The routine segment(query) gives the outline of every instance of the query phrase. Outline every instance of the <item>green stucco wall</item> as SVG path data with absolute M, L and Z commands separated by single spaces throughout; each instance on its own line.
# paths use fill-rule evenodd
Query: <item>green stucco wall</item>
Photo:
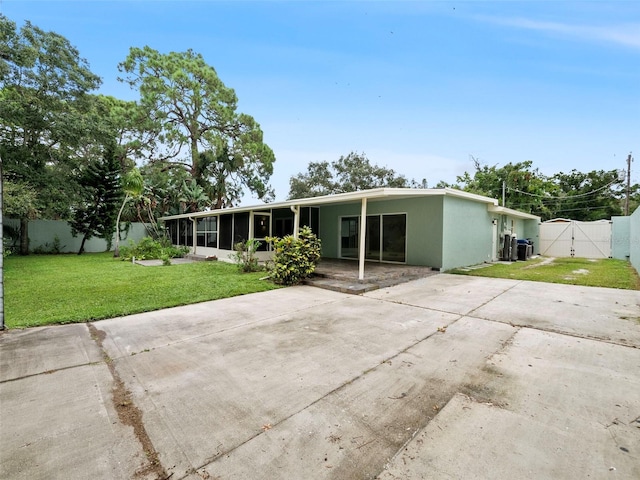
M 519 238 L 531 238 L 538 241 L 538 220 L 524 220 L 488 213 L 489 204 L 447 195 L 430 196 L 390 200 L 368 200 L 367 214 L 406 214 L 407 222 L 406 263 L 410 265 L 423 265 L 442 270 L 492 261 L 493 249 L 499 249 L 499 236 L 504 226 L 513 227 Z M 327 258 L 339 258 L 340 230 L 340 218 L 346 216 L 360 216 L 362 203 L 358 202 L 336 205 L 320 206 L 320 237 L 322 241 L 322 255 Z M 498 220 L 497 244 L 493 243 L 493 219 Z
M 360 213 L 360 203 L 354 203 L 335 205 L 322 206 L 320 209 L 320 237 L 322 244 L 322 256 L 328 258 L 339 258 L 340 228 L 340 217 L 345 216 L 358 216 Z
M 629 260 L 630 256 L 630 241 L 631 217 L 625 216 L 611 216 L 612 224 L 612 235 L 611 244 L 612 250 L 611 254 L 613 258 L 625 260 Z
M 522 234 L 521 238 L 530 239 L 533 243 L 533 253 L 535 254 L 539 253 L 540 228 L 540 224 L 538 220 L 523 220 L 523 227 Z
M 61 253 L 77 253 L 80 247 L 82 236 L 73 236 L 69 225 L 66 221 L 52 220 L 30 220 L 28 225 L 29 243 L 29 251 L 32 252 L 40 250 L 49 251 L 58 237 Z M 144 225 L 136 222 L 131 224 L 128 232 L 122 234 L 120 246 L 128 246 L 129 240 L 136 242 L 148 235 Z M 86 253 L 97 252 L 103 252 L 107 250 L 107 242 L 101 238 L 93 237 L 85 243 L 84 249 Z M 16 229 L 20 228 L 20 220 L 6 218 L 2 220 L 6 226 L 10 226 Z M 114 249 L 115 235 L 110 249 Z M 5 241 L 4 247 L 11 246 Z
M 631 263 L 636 270 L 636 271 L 640 272 L 640 208 L 637 208 L 629 218 L 629 245 L 630 259 Z
M 422 198 L 374 201 L 369 201 L 367 205 L 367 215 L 403 213 L 407 215 L 407 256 L 406 263 L 410 265 L 427 265 L 437 268 L 441 268 L 442 260 L 442 208 L 443 198 L 439 196 Z M 361 202 L 337 205 L 323 206 L 320 210 L 320 228 L 322 244 L 322 256 L 329 258 L 338 258 L 340 237 L 340 218 L 346 216 L 359 216 L 361 211 Z
M 492 236 L 493 228 L 492 221 L 494 216 L 487 211 L 487 204 L 470 201 L 454 197 L 444 197 L 444 203 L 443 242 L 444 240 L 442 270 L 448 270 L 458 267 L 492 261 Z

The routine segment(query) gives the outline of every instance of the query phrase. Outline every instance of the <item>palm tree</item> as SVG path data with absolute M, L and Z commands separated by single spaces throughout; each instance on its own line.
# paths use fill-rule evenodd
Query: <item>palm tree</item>
M 123 176 L 121 181 L 123 190 L 125 193 L 125 197 L 119 211 L 116 222 L 116 238 L 114 252 L 114 257 L 119 257 L 120 223 L 121 216 L 127 202 L 132 199 L 136 199 L 140 197 L 144 190 L 144 183 L 143 178 L 139 170 L 134 167 Z
M 197 212 L 205 208 L 210 206 L 211 202 L 210 198 L 206 194 L 203 188 L 194 181 L 193 180 L 188 183 L 185 181 L 182 185 L 181 194 L 179 201 L 185 213 L 186 212 Z

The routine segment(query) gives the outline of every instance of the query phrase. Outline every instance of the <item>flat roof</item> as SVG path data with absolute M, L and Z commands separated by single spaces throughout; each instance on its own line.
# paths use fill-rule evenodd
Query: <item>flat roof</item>
M 498 200 L 488 197 L 450 188 L 421 189 L 403 188 L 378 188 L 366 190 L 290 200 L 255 205 L 232 207 L 160 217 L 160 220 L 187 218 L 196 218 L 229 213 L 237 213 L 270 209 L 287 208 L 294 206 L 317 206 L 333 204 L 359 202 L 363 199 L 374 201 L 418 197 L 441 196 L 450 196 L 487 204 L 490 212 L 508 215 L 518 218 L 540 220 L 540 217 L 526 213 L 498 206 Z

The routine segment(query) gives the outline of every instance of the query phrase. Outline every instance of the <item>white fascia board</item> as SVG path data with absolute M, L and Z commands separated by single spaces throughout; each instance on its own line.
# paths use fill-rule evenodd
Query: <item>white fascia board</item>
M 499 206 L 490 206 L 488 210 L 492 213 L 506 215 L 520 219 L 535 220 L 540 223 L 541 217 L 523 212 Z
M 317 197 L 313 197 L 256 205 L 226 208 L 207 211 L 160 217 L 159 220 L 165 220 L 187 218 L 197 218 L 230 213 L 238 213 L 283 208 L 288 208 L 294 206 L 317 206 L 343 203 L 360 202 L 365 198 L 369 200 L 394 199 L 417 197 L 440 196 L 452 196 L 497 206 L 498 201 L 495 199 L 450 188 L 424 189 L 400 188 L 378 188 L 367 190 L 343 193 Z

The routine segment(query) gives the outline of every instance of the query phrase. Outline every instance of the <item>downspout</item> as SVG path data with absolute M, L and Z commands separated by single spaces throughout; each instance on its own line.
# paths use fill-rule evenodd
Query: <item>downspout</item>
M 300 208 L 301 207 L 293 205 L 289 207 L 294 214 L 294 227 L 293 236 L 296 240 L 297 239 L 299 235 L 300 213 Z
M 367 205 L 367 199 L 362 197 L 360 228 L 359 251 L 359 280 L 364 280 L 365 253 L 365 247 L 366 227 Z

